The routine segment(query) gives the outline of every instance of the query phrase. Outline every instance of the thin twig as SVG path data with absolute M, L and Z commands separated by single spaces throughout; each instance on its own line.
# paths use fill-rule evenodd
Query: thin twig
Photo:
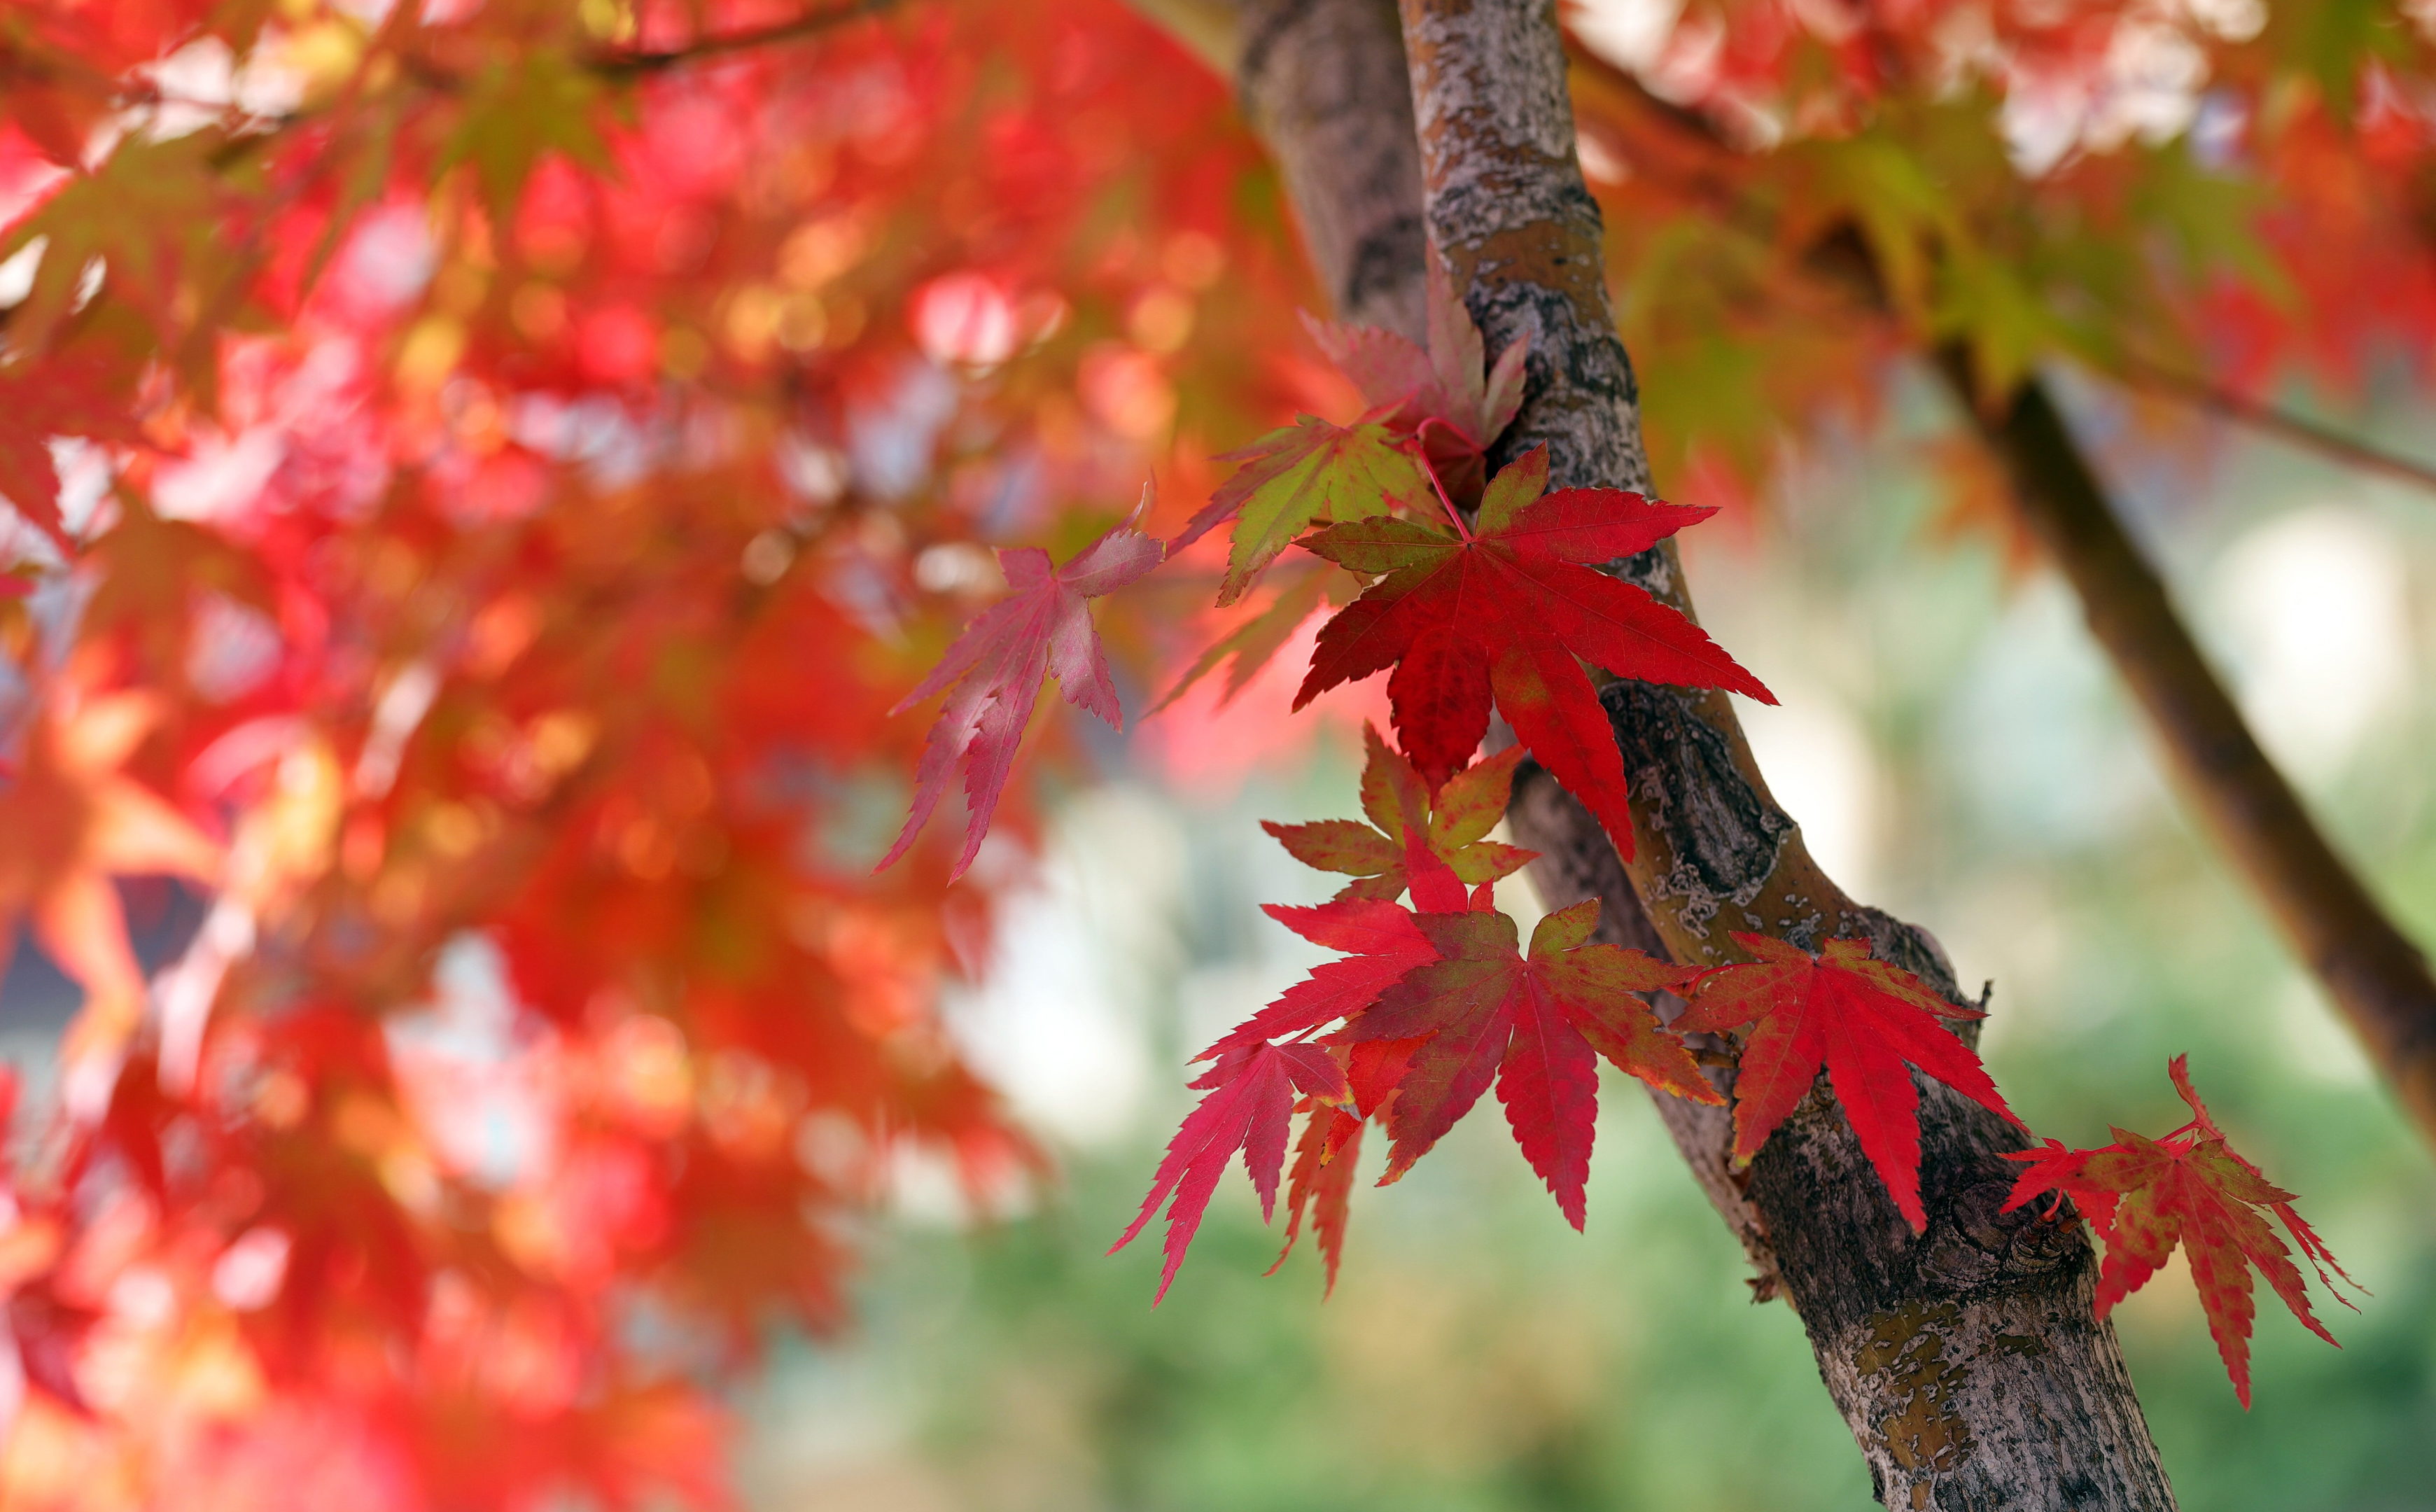
M 2118 378 L 2134 386 L 2159 391 L 2339 463 L 2436 492 L 2436 464 L 2400 456 L 2280 408 L 2253 400 L 2205 380 L 2127 354 L 2118 360 Z
M 651 51 L 608 51 L 593 55 L 584 61 L 590 70 L 612 77 L 657 72 L 705 59 L 805 39 L 844 24 L 894 9 L 899 0 L 852 0 L 844 4 L 771 26 L 700 38 L 680 47 Z

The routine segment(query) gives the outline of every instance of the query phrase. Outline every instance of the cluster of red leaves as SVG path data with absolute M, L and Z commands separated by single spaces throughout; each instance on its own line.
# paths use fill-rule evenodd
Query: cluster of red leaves
M 1766 0 L 1713 0 L 1619 66 L 1588 51 L 1572 80 L 1592 186 L 1607 208 L 1607 246 L 1623 331 L 1644 382 L 1652 467 L 1683 496 L 1762 497 L 1789 434 L 1875 418 L 1881 391 L 1852 374 L 1963 341 L 1986 383 L 2003 390 L 2054 357 L 2177 403 L 2194 381 L 2256 403 L 2305 373 L 2343 395 L 2397 360 L 2423 374 L 2436 320 L 2428 190 L 2436 156 L 2436 29 L 2388 10 L 2333 0 L 2163 12 L 2137 7 L 1926 3 L 1854 9 Z M 1855 252 L 1874 266 L 1876 293 L 1854 287 Z M 2173 408 L 2142 409 L 2144 428 L 2168 421 Z
M 1363 1128 L 1375 1120 L 1392 1140 L 1381 1184 L 1396 1181 L 1495 1086 L 1522 1155 L 1578 1229 L 1595 1127 L 1598 1056 L 1668 1094 L 1722 1103 L 1679 1035 L 1734 1035 L 1734 1161 L 1747 1164 L 1826 1074 L 1841 1114 L 1911 1230 L 1925 1234 L 1916 1074 L 1929 1076 L 2020 1127 L 1973 1048 L 1947 1026 L 1981 1017 L 1854 939 L 1827 940 L 1818 953 L 1758 932 L 1731 935 L 1750 960 L 1697 970 L 1592 941 L 1595 899 L 1544 917 L 1523 954 L 1515 923 L 1493 907 L 1493 883 L 1535 856 L 1488 840 L 1525 750 L 1584 800 L 1628 859 L 1632 834 L 1619 752 L 1582 660 L 1626 677 L 1769 695 L 1681 615 L 1591 566 L 1631 556 L 1711 513 L 1594 488 L 1548 494 L 1544 447 L 1509 463 L 1458 507 L 1427 447 L 1427 416 L 1443 409 L 1488 417 L 1503 373 L 1473 380 L 1481 356 L 1448 335 L 1470 321 L 1434 281 L 1433 359 L 1384 332 L 1322 333 L 1374 407 L 1352 427 L 1310 417 L 1236 457 L 1244 465 L 1187 533 L 1233 518 L 1235 547 L 1220 597 L 1236 597 L 1290 539 L 1368 584 L 1321 629 L 1300 699 L 1386 669 L 1400 752 L 1370 731 L 1361 798 L 1368 820 L 1265 826 L 1299 860 L 1356 878 L 1331 904 L 1267 912 L 1306 938 L 1342 952 L 1194 1058 L 1216 1063 L 1191 1086 L 1208 1092 L 1174 1138 L 1120 1250 L 1166 1208 L 1161 1299 L 1173 1282 L 1227 1166 L 1240 1153 L 1269 1220 L 1284 1178 L 1290 1215 L 1280 1264 L 1311 1216 L 1333 1288 Z M 2239 1397 L 2247 1406 L 2248 1273 L 2217 1252 L 2228 1243 L 2257 1261 L 2313 1330 L 2299 1280 L 2264 1227 L 2220 1198 L 2274 1204 L 2310 1257 L 2331 1259 L 2277 1191 L 2224 1149 L 2175 1067 L 2212 1145 L 2041 1156 L 2013 1202 L 2054 1185 L 2080 1193 L 2139 1192 L 2118 1226 L 2111 1195 L 2090 1208 L 2111 1245 L 2099 1312 L 2161 1263 L 2184 1222 L 2212 1257 L 2194 1268 Z M 1522 742 L 1474 765 L 1494 701 Z M 1459 460 L 1483 454 L 1496 431 L 1464 430 Z M 1650 995 L 1672 992 L 1685 1009 L 1662 1027 Z M 1295 1114 L 1306 1118 L 1290 1177 L 1281 1175 Z M 1424 523 L 1434 500 L 1453 530 Z
M 2029 1166 L 2017 1180 L 2005 1210 L 2013 1210 L 2050 1191 L 2068 1197 L 2107 1245 L 2095 1305 L 2100 1318 L 2154 1275 L 2182 1244 L 2213 1336 L 2243 1407 L 2251 1402 L 2248 1343 L 2254 1315 L 2250 1270 L 2254 1267 L 2305 1326 L 2330 1345 L 2337 1343 L 2310 1311 L 2305 1281 L 2261 1212 L 2280 1220 L 2332 1296 L 2349 1307 L 2335 1280 L 2351 1281 L 2318 1235 L 2293 1209 L 2294 1196 L 2268 1183 L 2258 1168 L 2234 1151 L 2190 1083 L 2186 1056 L 2176 1056 L 2168 1066 L 2173 1086 L 2194 1115 L 2188 1122 L 2157 1140 L 2114 1127 L 2115 1144 L 2077 1152 L 2051 1138 L 2043 1148 L 2008 1156 Z
M 1312 1219 L 1333 1291 L 1365 1126 L 1377 1121 L 1393 1142 L 1379 1185 L 1392 1184 L 1494 1086 L 1521 1151 L 1575 1228 L 1583 1226 L 1600 1056 L 1656 1089 L 1705 1103 L 1723 1103 L 1679 1036 L 1737 1034 L 1733 1159 L 1747 1164 L 1825 1073 L 1838 1107 L 1913 1231 L 1923 1232 L 1915 1072 L 1940 1081 L 2020 1126 L 1972 1049 L 1943 1025 L 1980 1017 L 1853 940 L 1829 940 L 1818 955 L 1765 935 L 1733 935 L 1754 960 L 1699 971 L 1592 941 L 1599 914 L 1595 899 L 1543 917 L 1525 954 L 1485 883 L 1467 895 L 1448 862 L 1463 851 L 1422 829 L 1418 773 L 1374 737 L 1365 791 L 1398 794 L 1414 909 L 1379 887 L 1313 908 L 1266 910 L 1303 937 L 1343 953 L 1194 1057 L 1214 1063 L 1192 1086 L 1209 1091 L 1172 1140 L 1140 1212 L 1113 1248 L 1122 1249 L 1167 1208 L 1160 1298 L 1165 1297 L 1226 1168 L 1240 1151 L 1268 1220 L 1274 1216 L 1293 1115 L 1306 1117 L 1285 1181 L 1290 1216 L 1279 1265 Z M 2069 1195 L 2108 1246 L 2095 1306 L 2101 1319 L 2182 1245 L 2237 1397 L 2248 1407 L 2252 1265 L 2314 1333 L 2334 1342 L 2311 1312 L 2303 1278 L 2258 1210 L 2279 1218 L 2332 1293 L 2342 1269 L 2283 1192 L 2229 1147 L 2175 1058 L 2169 1070 L 2194 1119 L 2159 1141 L 2117 1129 L 2115 1145 L 2076 1152 L 2056 1141 L 2009 1157 L 2027 1164 L 2005 1210 L 2051 1191 Z M 1503 799 L 1513 773 L 1510 759 L 1473 769 L 1491 775 L 1455 802 Z M 1270 827 L 1300 857 L 1325 826 Z M 1662 1026 L 1652 1007 L 1657 993 L 1679 994 L 1687 1007 Z
M 0 930 L 19 924 L 85 991 L 56 1082 L 34 1082 L 0 1210 L 1 1349 L 31 1384 L 0 1409 L 0 1501 L 12 1508 L 489 1506 L 720 1502 L 726 1432 L 708 1372 L 749 1361 L 771 1322 L 837 1319 L 852 1225 L 908 1156 L 947 1163 L 981 1202 L 999 1200 L 1031 1156 L 931 1014 L 939 983 L 986 954 L 994 871 L 959 882 L 954 846 L 917 843 L 874 877 L 922 731 L 891 714 L 1001 571 L 1038 591 L 992 621 L 1013 633 L 950 668 L 950 704 L 988 733 L 1029 713 L 997 695 L 1053 668 L 1075 703 L 1113 716 L 1114 682 L 1079 603 L 1142 565 L 1142 535 L 1116 531 L 1089 573 L 1045 568 L 1105 531 L 1181 427 L 1243 432 L 1284 392 L 1262 352 L 1289 342 L 1299 273 L 1226 89 L 1122 6 L 1079 0 L 1050 12 L 784 3 L 396 5 L 38 1 L 0 15 L 0 260 L 27 278 L 0 321 L 0 487 L 25 526 L 0 526 L 0 636 L 16 674 L 0 736 Z M 149 982 L 130 946 L 115 878 L 166 872 L 202 895 L 204 927 Z M 1143 621 L 1109 630 L 1118 662 L 1146 660 Z M 1196 322 L 1244 343 L 1180 363 Z M 974 726 L 950 724 L 930 758 L 952 766 Z M 1002 807 L 1019 838 L 1030 819 L 1019 783 Z
M 1523 953 L 1513 920 L 1493 909 L 1490 882 L 1532 859 L 1532 853 L 1478 842 L 1504 808 L 1520 754 L 1514 747 L 1432 790 L 1415 765 L 1372 734 L 1363 789 L 1375 829 L 1338 822 L 1270 828 L 1298 858 L 1331 871 L 1374 866 L 1392 844 L 1398 856 L 1324 906 L 1266 911 L 1305 938 L 1342 952 L 1195 1057 L 1216 1063 L 1193 1086 L 1212 1089 L 1181 1128 L 1122 1248 L 1167 1204 L 1165 1295 L 1227 1162 L 1241 1149 L 1267 1215 L 1273 1209 L 1290 1110 L 1308 1115 L 1290 1187 L 1289 1250 L 1313 1203 L 1332 1286 L 1363 1124 L 1376 1120 L 1392 1140 L 1382 1185 L 1395 1181 L 1494 1086 L 1522 1154 L 1578 1228 L 1595 1124 L 1597 1057 L 1671 1095 L 1721 1104 L 1679 1035 L 1731 1033 L 1758 1019 L 1740 1046 L 1734 1158 L 1748 1162 L 1825 1069 L 1842 1107 L 1902 1214 L 1922 1230 L 1915 1068 L 2011 1119 L 1974 1051 L 1939 1021 L 1975 1017 L 1909 973 L 1872 958 L 1866 941 L 1828 941 L 1821 957 L 1761 935 L 1734 936 L 1757 960 L 1701 971 L 1592 940 L 1599 912 L 1594 900 L 1543 917 Z M 1667 991 L 1688 999 L 1689 1009 L 1662 1027 L 1647 995 Z M 1468 893 L 1459 866 L 1481 878 Z

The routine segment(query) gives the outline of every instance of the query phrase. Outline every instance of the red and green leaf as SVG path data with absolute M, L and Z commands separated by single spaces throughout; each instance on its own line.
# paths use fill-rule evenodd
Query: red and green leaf
M 1477 498 L 1484 482 L 1483 460 L 1488 447 L 1507 426 L 1520 407 L 1528 338 L 1514 339 L 1488 369 L 1479 330 L 1456 295 L 1443 265 L 1433 256 L 1427 269 L 1427 350 L 1395 332 L 1304 319 L 1314 339 L 1372 406 L 1388 409 L 1387 426 L 1417 438 L 1440 481 L 1457 500 L 1467 504 Z
M 1422 506 L 1431 496 L 1428 475 L 1400 436 L 1371 417 L 1345 426 L 1304 414 L 1296 425 L 1273 430 L 1250 445 L 1216 459 L 1242 464 L 1170 547 L 1178 551 L 1219 524 L 1235 520 L 1227 571 L 1216 600 L 1223 606 L 1240 599 L 1265 566 L 1297 536 L 1317 521 L 1352 521 L 1383 514 L 1395 505 Z
M 1587 566 L 1640 552 L 1714 511 L 1653 503 L 1635 495 L 1605 490 L 1569 490 L 1546 495 L 1547 455 L 1540 447 L 1502 470 L 1484 495 L 1477 530 L 1446 530 L 1401 518 L 1381 517 L 1331 527 L 1303 540 L 1307 549 L 1378 581 L 1322 629 L 1296 706 L 1339 684 L 1396 668 L 1388 687 L 1400 742 L 1422 773 L 1460 770 L 1480 743 L 1493 702 L 1531 753 L 1598 816 L 1622 854 L 1631 855 L 1632 838 L 1621 756 L 1582 660 L 1623 677 L 1691 686 L 1724 687 L 1773 704 L 1773 695 L 1686 617 L 1643 591 Z
M 1972 1049 L 1938 1021 L 1982 1017 L 1977 1011 L 1955 1005 L 1910 973 L 1873 958 L 1864 940 L 1830 940 L 1818 958 L 1787 942 L 1739 931 L 1731 937 L 1756 960 L 1706 971 L 1688 994 L 1689 1011 L 1673 1025 L 1679 1032 L 1729 1033 L 1755 1023 L 1742 1042 L 1736 1080 L 1734 1159 L 1747 1163 L 1806 1094 L 1823 1067 L 1858 1141 L 1914 1232 L 1925 1231 L 1925 1214 L 1919 1193 L 1918 1091 L 1909 1069 L 1915 1068 L 2018 1124 Z
M 1694 974 L 1635 951 L 1589 942 L 1599 906 L 1592 900 L 1543 918 L 1524 957 L 1513 920 L 1489 911 L 1418 915 L 1414 923 L 1436 946 L 1439 959 L 1410 972 L 1332 1038 L 1356 1048 L 1377 1041 L 1419 1041 L 1380 1116 L 1393 1141 L 1384 1181 L 1396 1180 L 1460 1119 L 1494 1083 L 1522 1153 L 1577 1229 L 1584 1221 L 1584 1188 L 1594 1130 L 1597 1056 L 1603 1052 L 1620 1069 L 1671 1093 L 1708 1103 L 1721 1102 L 1679 1042 L 1659 1030 L 1653 1012 L 1635 993 L 1676 987 Z
M 2335 1299 L 2349 1307 L 2335 1279 L 2351 1282 L 2322 1240 L 2293 1210 L 2294 1196 L 2268 1183 L 2258 1168 L 2234 1151 L 2188 1080 L 2186 1056 L 2176 1056 L 2168 1072 L 2194 1117 L 2160 1140 L 2114 1127 L 2114 1144 L 2077 1152 L 2051 1138 L 2042 1148 L 2008 1156 L 2027 1165 L 2004 1208 L 2011 1211 L 2050 1191 L 2069 1196 L 2107 1247 L 2095 1301 L 2099 1318 L 2154 1276 L 2180 1244 L 2184 1250 L 2211 1332 L 2242 1406 L 2250 1406 L 2249 1342 L 2254 1318 L 2251 1272 L 2255 1268 L 2306 1329 L 2330 1344 L 2337 1343 L 2310 1310 L 2306 1282 L 2263 1214 L 2277 1216 Z
M 1423 838 L 1428 852 L 1466 886 L 1476 887 L 1512 874 L 1536 857 L 1537 853 L 1485 839 L 1504 813 L 1514 773 L 1526 753 L 1516 746 L 1455 773 L 1433 791 L 1410 763 L 1366 724 L 1366 760 L 1362 785 L 1364 810 L 1371 823 L 1334 819 L 1290 826 L 1264 821 L 1262 826 L 1305 865 L 1355 878 L 1338 895 L 1393 901 L 1410 885 L 1406 852 L 1416 833 Z M 1418 829 L 1406 822 L 1408 812 L 1422 816 Z

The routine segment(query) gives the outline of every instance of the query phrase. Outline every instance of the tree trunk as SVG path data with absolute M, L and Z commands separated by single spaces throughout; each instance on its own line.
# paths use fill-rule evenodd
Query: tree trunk
M 1747 1186 L 1831 1392 L 1869 1460 L 1880 1500 L 1908 1508 L 2163 1508 L 2173 1504 L 2111 1329 L 2092 1315 L 2093 1256 L 2079 1228 L 1999 1211 L 2014 1169 L 1998 1156 L 2022 1143 L 2010 1126 L 1939 1084 L 1923 1081 L 1922 1187 L 1930 1225 L 1916 1238 L 1900 1216 L 1822 1083 L 1762 1150 Z M 1525 404 L 1491 462 L 1549 445 L 1552 486 L 1649 487 L 1633 375 L 1615 331 L 1603 279 L 1598 210 L 1580 176 L 1554 0 L 1402 0 L 1431 244 L 1450 263 L 1492 351 L 1522 335 L 1532 340 Z M 1729 930 L 1754 930 L 1813 948 L 1831 937 L 1868 936 L 1878 952 L 1967 1002 L 1931 936 L 1846 897 L 1807 855 L 1797 827 L 1766 792 L 1727 696 L 1624 681 L 1604 692 L 1631 778 L 1635 856 L 1625 871 L 1657 934 L 1676 960 L 1705 965 L 1737 958 Z M 1690 613 L 1680 565 L 1663 548 L 1619 565 L 1624 574 Z
M 2173 1504 L 2111 1329 L 2092 1315 L 2093 1256 L 2079 1228 L 1999 1211 L 2013 1172 L 1998 1156 L 2022 1142 L 2010 1125 L 1936 1083 L 1923 1082 L 1922 1181 L 1929 1228 L 1916 1238 L 1899 1215 L 1822 1083 L 1752 1163 L 1748 1190 L 1830 1389 L 1869 1461 L 1880 1500 L 1909 1508 L 2163 1508 Z M 1524 406 L 1491 463 L 1546 443 L 1553 486 L 1649 487 L 1633 375 L 1615 331 L 1602 275 L 1599 214 L 1577 168 L 1562 43 L 1551 0 L 1402 0 L 1431 244 L 1451 265 L 1491 349 L 1526 335 L 1532 351 Z M 1868 936 L 1877 951 L 1967 1002 L 1931 936 L 1848 898 L 1818 867 L 1758 773 L 1727 696 L 1621 681 L 1604 692 L 1633 787 L 1634 858 L 1625 871 L 1657 934 L 1676 960 L 1705 965 L 1737 958 L 1729 930 L 1755 930 L 1814 949 L 1829 937 Z M 1624 574 L 1690 613 L 1680 565 L 1663 548 L 1619 565 Z
M 1131 4 L 1237 85 L 1244 114 L 1271 150 L 1312 262 L 1340 319 L 1397 332 L 1418 342 L 1424 339 L 1425 253 L 1419 161 L 1413 131 L 1399 19 L 1392 0 L 1131 0 Z
M 1679 1114 L 1668 1121 L 1704 1188 L 1757 1260 L 1771 1261 L 1813 1341 L 1822 1377 L 1869 1461 L 1879 1499 L 1897 1508 L 2165 1509 L 2174 1506 L 2111 1330 L 2092 1315 L 2093 1256 L 2079 1228 L 1998 1211 L 2014 1169 L 1997 1156 L 2021 1142 L 2010 1126 L 1935 1083 L 1923 1083 L 1922 1188 L 1930 1227 L 1917 1239 L 1894 1208 L 1822 1082 L 1744 1173 L 1727 1164 L 1725 1120 Z M 1553 0 L 1405 0 L 1401 20 L 1421 149 L 1429 239 L 1450 265 L 1492 351 L 1523 334 L 1532 340 L 1525 407 L 1493 461 L 1548 443 L 1555 486 L 1649 487 L 1632 371 L 1614 332 L 1602 275 L 1599 213 L 1580 177 Z M 1521 841 L 1548 854 L 1535 875 L 1554 905 L 1602 895 L 1608 936 L 1701 965 L 1736 959 L 1729 930 L 1756 930 L 1810 946 L 1853 934 L 1963 1001 L 1941 952 L 1927 933 L 1848 899 L 1807 856 L 1797 827 L 1766 793 L 1727 697 L 1620 681 L 1604 692 L 1632 781 L 1636 859 L 1625 868 L 1588 815 L 1541 773 L 1519 784 L 1510 816 Z M 1379 174 L 1320 154 L 1305 154 L 1288 181 L 1296 197 L 1374 196 Z M 1664 548 L 1617 565 L 1620 572 L 1689 613 L 1679 565 Z M 1274 142 L 1294 113 L 1255 100 Z M 1291 12 L 1364 9 L 1366 0 L 1311 0 Z M 1344 290 L 1350 269 L 1321 263 L 1323 281 Z M 1377 38 L 1377 30 L 1347 25 L 1330 35 Z M 1383 97 L 1367 107 L 1384 118 L 1403 106 Z M 1332 185 L 1332 167 L 1360 180 Z

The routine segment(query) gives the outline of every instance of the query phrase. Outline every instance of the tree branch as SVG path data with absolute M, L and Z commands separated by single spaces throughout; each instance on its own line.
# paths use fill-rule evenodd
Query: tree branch
M 1393 0 L 1131 0 L 1134 8 L 1189 46 L 1237 87 L 1246 116 L 1276 160 L 1314 269 L 1319 273 L 1340 319 L 1423 339 L 1425 271 L 1419 174 Z
M 2132 385 L 2168 393 L 2197 407 L 2333 461 L 2426 490 L 2436 491 L 2436 465 L 2398 455 L 2281 408 L 2253 401 L 2222 387 L 2126 353 L 2119 357 L 2119 378 Z
M 703 60 L 809 38 L 846 23 L 894 9 L 899 0 L 847 0 L 841 4 L 769 26 L 700 37 L 683 46 L 654 50 L 602 50 L 583 60 L 589 70 L 612 78 L 653 73 Z
M 2397 928 L 2316 826 L 2296 793 L 2262 749 L 2172 606 L 2166 585 L 2131 541 L 2043 384 L 2028 381 L 2007 402 L 1986 405 L 1973 384 L 1966 353 L 1950 345 L 1938 353 L 1939 366 L 1984 441 L 2007 470 L 2016 509 L 2077 591 L 2093 632 L 2139 702 L 2188 800 L 2246 875 L 2282 930 L 2358 1034 L 2425 1136 L 2436 1142 L 2436 985 L 2425 956 Z

